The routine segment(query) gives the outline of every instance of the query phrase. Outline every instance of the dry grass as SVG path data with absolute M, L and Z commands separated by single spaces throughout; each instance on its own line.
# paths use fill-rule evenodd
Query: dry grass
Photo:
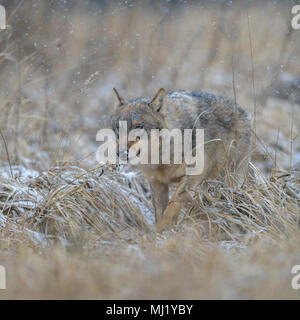
M 126 298 L 180 298 L 184 299 L 217 298 L 299 298 L 299 292 L 291 288 L 291 267 L 300 263 L 299 243 L 300 185 L 299 105 L 292 99 L 281 99 L 274 86 L 280 76 L 298 77 L 300 70 L 300 50 L 299 33 L 289 30 L 289 6 L 268 1 L 248 9 L 251 34 L 254 71 L 251 67 L 251 57 L 246 9 L 244 5 L 206 5 L 186 4 L 171 6 L 167 3 L 158 2 L 152 7 L 134 2 L 124 6 L 116 2 L 101 8 L 84 5 L 77 2 L 46 4 L 25 1 L 17 8 L 13 0 L 6 3 L 11 28 L 0 33 L 0 103 L 1 117 L 0 224 L 0 263 L 7 268 L 7 290 L 0 290 L 0 298 Z M 210 180 L 208 188 L 191 191 L 189 204 L 184 208 L 177 227 L 160 235 L 155 232 L 153 211 L 148 186 L 141 175 L 128 168 L 98 167 L 94 157 L 97 146 L 95 139 L 97 130 L 107 125 L 106 117 L 112 112 L 112 87 L 116 87 L 128 98 L 153 94 L 160 86 L 170 90 L 182 89 L 210 91 L 233 98 L 253 115 L 253 74 L 255 78 L 257 150 L 253 151 L 255 180 L 245 182 L 241 189 Z M 232 59 L 234 63 L 235 91 L 232 86 Z

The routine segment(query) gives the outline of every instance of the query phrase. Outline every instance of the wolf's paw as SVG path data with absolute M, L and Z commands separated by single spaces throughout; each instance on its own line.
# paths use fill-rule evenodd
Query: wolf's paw
M 165 230 L 169 229 L 175 224 L 176 224 L 179 211 L 178 212 L 177 208 L 170 204 L 169 204 L 167 208 L 165 210 L 162 217 L 158 222 L 156 226 L 157 230 L 157 232 L 161 233 L 162 232 Z

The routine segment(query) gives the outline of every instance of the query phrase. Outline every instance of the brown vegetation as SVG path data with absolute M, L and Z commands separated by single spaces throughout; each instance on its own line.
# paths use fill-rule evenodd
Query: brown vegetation
M 299 31 L 290 30 L 290 6 L 268 0 L 250 8 L 236 4 L 217 6 L 189 4 L 174 6 L 157 2 L 154 7 L 133 2 L 126 5 L 115 2 L 102 8 L 70 3 L 21 1 L 19 7 L 11 1 L 7 5 L 9 29 L 0 32 L 0 120 L 1 138 L 0 205 L 0 264 L 7 268 L 7 290 L 0 290 L 0 298 L 192 298 L 299 298 L 299 291 L 291 289 L 292 265 L 300 264 L 299 243 L 300 191 L 299 162 L 299 106 L 292 98 L 286 99 L 269 90 L 274 80 L 284 73 L 296 78 L 300 71 L 300 50 Z M 234 99 L 232 61 L 234 68 L 236 101 L 252 115 L 254 111 L 253 83 L 255 88 L 256 120 L 256 148 L 253 152 L 253 169 L 257 178 L 236 189 L 212 180 L 207 191 L 197 190 L 190 195 L 191 202 L 181 213 L 178 225 L 172 230 L 158 235 L 153 226 L 154 217 L 148 186 L 142 177 L 128 168 L 98 167 L 94 154 L 98 145 L 95 138 L 97 130 L 107 125 L 106 117 L 113 112 L 113 87 L 132 95 L 151 95 L 161 87 L 171 90 L 182 89 L 208 91 Z M 253 65 L 252 69 L 249 35 L 251 35 Z M 249 33 L 246 8 L 249 15 Z

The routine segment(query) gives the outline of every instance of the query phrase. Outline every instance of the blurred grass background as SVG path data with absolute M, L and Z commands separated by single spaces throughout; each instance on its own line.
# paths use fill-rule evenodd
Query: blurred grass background
M 1 90 L 2 96 L 1 113 L 6 115 L 2 121 L 3 130 L 7 130 L 5 138 L 15 140 L 16 145 L 10 144 L 12 157 L 30 161 L 36 160 L 44 169 L 57 160 L 65 161 L 73 157 L 79 159 L 95 150 L 95 130 L 106 125 L 105 116 L 113 112 L 112 87 L 117 87 L 126 98 L 133 98 L 144 95 L 153 95 L 157 88 L 164 87 L 168 90 L 186 89 L 207 91 L 233 98 L 232 79 L 232 56 L 234 65 L 237 101 L 252 114 L 254 110 L 251 59 L 247 13 L 248 12 L 252 43 L 256 97 L 258 101 L 257 116 L 259 134 L 263 138 L 276 139 L 276 131 L 280 126 L 280 135 L 290 138 L 290 108 L 282 110 L 282 100 L 271 101 L 272 108 L 266 110 L 267 98 L 286 96 L 289 88 L 280 93 L 280 78 L 298 78 L 300 70 L 299 54 L 300 50 L 299 35 L 290 27 L 291 13 L 291 2 L 258 1 L 253 3 L 245 1 L 235 4 L 229 1 L 209 2 L 205 1 L 200 3 L 196 1 L 175 3 L 171 1 L 134 1 L 130 2 L 112 1 L 105 3 L 69 1 L 3 1 L 11 27 L 1 34 Z M 26 148 L 27 153 L 21 155 L 20 148 Z
M 300 72 L 300 32 L 290 27 L 292 1 L 18 1 L 0 1 L 6 7 L 8 29 L 0 32 L 0 127 L 1 131 L 0 214 L 0 263 L 8 267 L 8 289 L 0 293 L 5 298 L 267 298 L 299 297 L 298 293 L 290 288 L 290 269 L 293 263 L 299 263 L 299 178 L 300 156 L 299 134 Z M 126 99 L 153 94 L 161 87 L 171 91 L 181 89 L 207 91 L 234 99 L 233 72 L 237 102 L 250 113 L 257 136 L 257 148 L 253 153 L 257 181 L 240 190 L 231 190 L 225 186 L 212 185 L 210 192 L 195 194 L 197 213 L 193 215 L 185 208 L 186 216 L 173 231 L 158 236 L 152 228 L 153 218 L 148 186 L 139 174 L 110 168 L 98 169 L 94 155 L 98 145 L 95 138 L 98 130 L 108 126 L 107 118 L 114 111 L 112 88 L 116 87 Z

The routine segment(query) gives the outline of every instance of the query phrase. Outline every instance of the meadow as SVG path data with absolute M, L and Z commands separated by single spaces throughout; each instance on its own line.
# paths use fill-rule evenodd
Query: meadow
M 7 29 L 0 31 L 0 264 L 6 267 L 8 289 L 0 291 L 0 299 L 300 299 L 300 291 L 291 287 L 292 267 L 300 263 L 300 145 L 299 140 L 300 118 L 300 31 L 290 28 L 292 1 L 215 1 L 110 1 L 98 3 L 94 1 L 10 1 L 0 1 L 7 11 Z M 96 140 L 96 131 L 109 126 L 109 117 L 114 111 L 113 86 L 127 99 L 154 95 L 161 86 L 168 90 L 194 90 L 212 92 L 232 99 L 248 111 L 253 127 L 253 147 L 250 167 L 255 179 L 245 181 L 241 187 L 227 185 L 217 180 L 209 181 L 209 188 L 193 190 L 176 226 L 160 234 L 155 231 L 153 209 L 148 185 L 139 172 L 127 166 L 101 166 L 96 162 L 95 153 L 99 144 Z

